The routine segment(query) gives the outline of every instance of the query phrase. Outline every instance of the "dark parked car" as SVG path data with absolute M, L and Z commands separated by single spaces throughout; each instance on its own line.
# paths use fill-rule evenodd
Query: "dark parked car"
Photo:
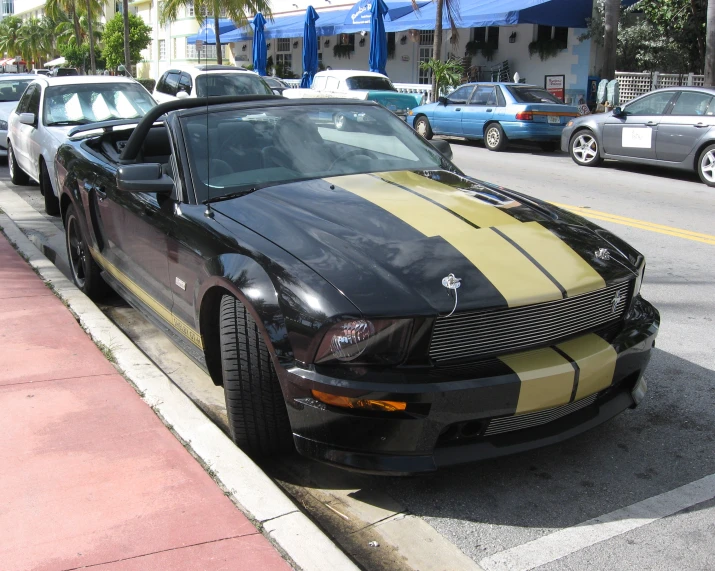
M 288 84 L 282 80 L 276 77 L 267 76 L 262 77 L 272 90 L 274 94 L 278 95 L 282 95 L 285 90 L 291 88 Z
M 154 107 L 132 130 L 127 120 L 77 127 L 56 157 L 69 259 L 75 284 L 92 297 L 101 296 L 104 280 L 164 330 L 224 388 L 232 438 L 251 454 L 273 454 L 294 445 L 303 455 L 356 470 L 409 473 L 530 449 L 576 435 L 639 403 L 646 389 L 643 376 L 659 326 L 658 312 L 639 295 L 645 267 L 643 256 L 613 235 L 579 217 L 523 195 L 467 177 L 447 159 L 447 142 L 427 143 L 395 115 L 375 103 L 345 100 L 291 101 L 274 95 L 173 101 Z M 338 130 L 326 117 L 334 111 L 365 116 L 350 132 Z
M 656 90 L 631 101 L 622 108 L 618 107 L 608 113 L 584 116 L 569 122 L 562 132 L 561 149 L 570 153 L 575 163 L 582 166 L 598 166 L 605 158 L 628 162 L 656 165 L 697 172 L 703 182 L 709 186 L 715 186 L 715 88 L 703 88 L 679 87 Z

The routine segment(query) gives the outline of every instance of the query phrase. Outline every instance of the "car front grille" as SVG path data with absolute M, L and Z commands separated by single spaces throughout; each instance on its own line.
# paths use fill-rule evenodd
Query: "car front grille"
M 457 359 L 475 359 L 507 354 L 522 350 L 551 345 L 572 336 L 592 331 L 622 319 L 628 304 L 631 282 L 621 282 L 596 291 L 560 300 L 525 306 L 458 313 L 448 317 L 440 317 L 436 320 L 430 346 L 430 356 L 436 363 Z
M 597 397 L 597 393 L 577 401 L 550 409 L 518 415 L 491 419 L 483 435 L 485 437 L 503 433 L 516 431 L 546 424 L 582 409 L 594 403 Z

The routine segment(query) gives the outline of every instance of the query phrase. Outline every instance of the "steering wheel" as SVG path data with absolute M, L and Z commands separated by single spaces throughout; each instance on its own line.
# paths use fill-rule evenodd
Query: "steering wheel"
M 331 164 L 328 168 L 328 170 L 332 170 L 335 165 L 339 162 L 349 158 L 353 156 L 358 156 L 362 155 L 372 159 L 378 159 L 377 155 L 371 151 L 364 149 L 354 149 L 346 152 L 336 158 Z

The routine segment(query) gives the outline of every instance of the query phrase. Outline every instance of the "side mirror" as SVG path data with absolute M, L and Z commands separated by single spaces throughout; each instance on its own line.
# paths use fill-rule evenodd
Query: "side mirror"
M 626 115 L 620 106 L 617 107 L 615 107 L 612 111 L 612 115 L 615 117 L 620 117 Z
M 451 161 L 453 157 L 453 153 L 450 145 L 448 141 L 440 139 L 434 139 L 428 142 L 439 152 Z
M 174 187 L 174 182 L 172 178 L 163 173 L 162 165 L 158 163 L 148 163 L 144 164 L 125 165 L 118 168 L 116 175 L 117 191 L 133 193 L 137 192 L 156 193 L 169 193 L 173 191 Z
M 19 119 L 20 123 L 28 125 L 35 126 L 36 119 L 35 118 L 35 114 L 33 113 L 21 113 L 19 117 Z
M 178 100 L 179 99 L 185 99 L 189 97 L 189 95 L 186 91 L 182 90 L 180 91 L 178 91 L 176 96 Z
M 282 96 L 282 91 L 283 90 L 274 88 L 272 91 L 274 95 Z
M 439 97 L 438 98 L 438 102 L 443 105 L 446 106 L 448 105 L 449 101 L 447 98 L 448 97 L 441 96 Z

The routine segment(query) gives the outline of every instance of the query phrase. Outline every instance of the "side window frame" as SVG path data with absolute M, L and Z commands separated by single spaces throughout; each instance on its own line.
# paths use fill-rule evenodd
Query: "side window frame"
M 187 72 L 182 72 L 179 77 L 179 90 L 181 90 L 181 87 L 187 87 L 189 90 L 185 90 L 189 96 L 191 95 L 193 90 L 193 82 L 191 77 Z
M 450 104 L 469 104 L 473 95 L 475 91 L 478 87 L 472 86 L 460 86 L 453 92 L 446 97 L 450 102 Z M 453 95 L 464 88 L 468 96 L 463 100 L 453 100 L 452 97 Z
M 28 87 L 23 94 L 14 112 L 18 115 L 25 112 L 29 104 L 29 101 L 32 95 L 32 90 L 38 86 L 34 84 Z
M 667 114 L 674 117 L 698 117 L 701 115 L 693 114 L 679 114 L 674 113 L 676 107 L 680 99 L 687 93 L 695 93 L 700 96 L 705 98 L 709 97 L 710 99 L 708 105 L 705 109 L 705 113 L 701 116 L 708 116 L 707 111 L 711 108 L 715 110 L 715 94 L 708 93 L 697 91 L 680 91 L 675 98 L 670 101 Z
M 169 72 L 167 71 L 168 72 L 164 72 L 158 81 L 155 87 L 155 90 L 161 93 L 165 93 L 164 88 L 165 90 L 165 82 L 167 75 L 168 77 Z
M 492 107 L 498 105 L 498 96 L 496 86 L 492 85 L 478 85 L 471 95 L 469 102 L 469 105 L 488 106 Z M 490 89 L 492 97 L 493 95 L 495 100 L 493 103 L 479 103 L 473 100 L 476 96 L 480 89 L 485 91 Z
M 677 93 L 675 90 L 671 92 L 664 92 L 654 93 L 647 95 L 643 98 L 637 102 L 641 102 L 649 98 L 658 96 L 662 93 L 670 93 L 670 98 L 664 107 L 661 113 L 656 114 L 652 113 L 643 113 L 635 114 L 631 113 L 628 109 L 628 104 L 624 109 L 627 116 L 631 116 L 635 117 L 652 115 L 661 116 L 668 115 L 672 109 L 674 101 L 674 98 Z

